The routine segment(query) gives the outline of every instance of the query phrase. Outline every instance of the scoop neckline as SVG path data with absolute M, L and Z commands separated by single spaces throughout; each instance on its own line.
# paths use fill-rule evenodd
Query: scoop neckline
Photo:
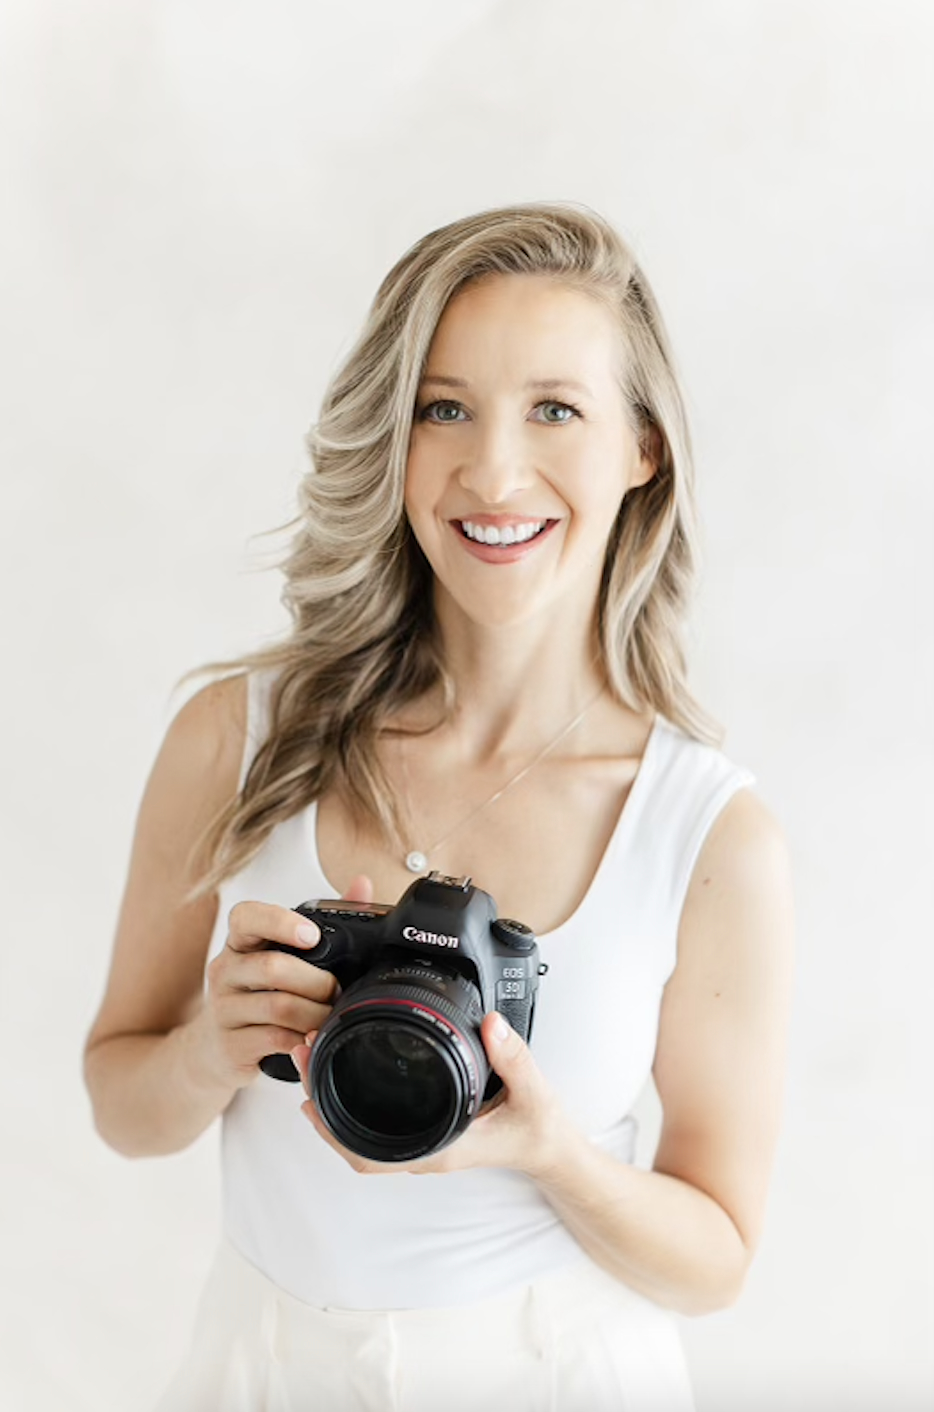
M 627 833 L 631 832 L 634 818 L 648 785 L 648 781 L 655 765 L 659 739 L 666 723 L 662 715 L 656 711 L 635 775 L 624 799 L 612 831 L 584 894 L 574 911 L 561 923 L 547 931 L 535 934 L 538 943 L 553 938 L 579 921 L 597 889 L 611 857 L 617 853 Z M 328 891 L 327 895 L 335 898 L 341 895 L 327 877 L 321 863 L 317 840 L 318 801 L 314 799 L 308 808 L 307 829 L 312 861 Z

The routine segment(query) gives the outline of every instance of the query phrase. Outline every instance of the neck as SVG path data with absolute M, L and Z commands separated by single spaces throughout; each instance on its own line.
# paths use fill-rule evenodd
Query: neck
M 545 622 L 528 622 L 491 625 L 470 621 L 439 594 L 436 607 L 445 663 L 454 685 L 455 712 L 452 724 L 473 758 L 527 753 L 531 746 L 547 740 L 596 697 L 605 681 L 596 650 L 596 629 L 593 621 L 568 621 L 575 615 L 558 611 Z

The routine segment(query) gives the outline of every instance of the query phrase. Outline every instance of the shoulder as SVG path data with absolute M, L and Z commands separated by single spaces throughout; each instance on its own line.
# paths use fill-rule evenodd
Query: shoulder
M 235 759 L 238 772 L 246 736 L 248 707 L 248 675 L 243 672 L 211 682 L 198 691 L 181 706 L 171 722 L 166 735 L 166 746 L 190 764 L 217 765 L 222 762 L 230 765 Z
M 688 777 L 707 782 L 729 778 L 751 782 L 754 775 L 733 760 L 716 744 L 699 739 L 663 715 L 657 714 L 654 720 L 651 743 L 657 760 L 664 772 L 683 783 Z
M 249 673 L 241 672 L 211 682 L 196 692 L 180 707 L 173 720 L 171 728 L 194 735 L 213 735 L 239 730 L 243 733 L 246 723 Z
M 688 904 L 694 895 L 715 890 L 772 891 L 790 889 L 791 875 L 789 850 L 783 829 L 767 806 L 751 788 L 739 788 L 728 800 L 710 826 L 696 861 L 688 894 Z
M 736 978 L 746 975 L 752 983 L 763 980 L 763 967 L 775 981 L 790 975 L 794 934 L 793 895 L 790 854 L 783 830 L 767 806 L 750 788 L 738 790 L 721 809 L 708 831 L 693 868 L 679 927 L 677 976 L 680 971 L 682 980 L 725 970 Z
M 142 806 L 142 823 L 168 834 L 179 830 L 186 835 L 200 828 L 237 793 L 247 725 L 247 675 L 240 674 L 209 683 L 183 704 L 170 723 L 152 769 Z
M 726 835 L 725 849 L 729 851 L 735 832 L 758 832 L 753 815 L 759 802 L 749 794 L 755 779 L 751 772 L 727 757 L 718 747 L 690 736 L 664 717 L 658 715 L 641 772 L 644 778 L 639 800 L 639 814 L 644 834 L 653 841 L 653 847 L 669 860 L 671 897 L 676 915 L 680 914 L 700 857 L 705 848 L 712 852 L 716 838 Z M 761 805 L 760 832 L 766 832 L 767 813 Z

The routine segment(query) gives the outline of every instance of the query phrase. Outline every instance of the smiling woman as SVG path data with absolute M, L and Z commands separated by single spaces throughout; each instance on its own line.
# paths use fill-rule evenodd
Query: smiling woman
M 607 541 L 627 491 L 650 480 L 655 469 L 640 445 L 639 431 L 623 393 L 623 349 L 618 323 L 605 303 L 549 277 L 495 275 L 473 283 L 451 300 L 439 321 L 420 388 L 407 463 L 405 505 L 409 522 L 434 574 L 436 611 L 450 598 L 468 605 L 474 617 L 487 599 L 498 623 L 513 609 L 529 626 L 539 614 L 549 613 L 551 632 L 563 632 L 553 615 L 558 613 L 576 647 L 589 644 Z M 473 567 L 476 563 L 516 566 L 510 574 L 495 576 Z M 458 390 L 458 399 L 436 400 L 441 387 Z
M 699 1314 L 735 1300 L 758 1241 L 778 1121 L 790 968 L 790 889 L 782 837 L 689 693 L 679 635 L 693 566 L 692 472 L 683 408 L 660 318 L 646 280 L 618 235 L 594 213 L 557 204 L 488 211 L 430 233 L 400 260 L 379 289 L 364 332 L 325 396 L 284 571 L 293 629 L 283 642 L 208 669 L 221 676 L 185 704 L 170 727 L 142 802 L 107 991 L 87 1045 L 86 1074 L 100 1133 L 131 1156 L 178 1151 L 222 1113 L 225 1234 L 185 1364 L 159 1406 L 167 1412 L 367 1408 L 464 1412 L 495 1401 L 515 1408 L 688 1412 L 692 1398 L 670 1310 Z M 447 1115 L 451 1078 L 484 1105 L 398 1161 L 372 1159 L 408 1125 Z M 634 1166 L 632 1106 L 654 1073 L 664 1120 L 652 1171 Z

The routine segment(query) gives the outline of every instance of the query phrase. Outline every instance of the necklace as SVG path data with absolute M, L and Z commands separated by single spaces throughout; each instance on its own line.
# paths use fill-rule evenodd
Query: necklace
M 491 795 L 462 818 L 444 835 L 425 849 L 413 848 L 406 855 L 404 860 L 406 868 L 413 873 L 423 873 L 427 869 L 429 856 L 469 822 L 491 806 L 529 774 L 548 754 L 578 726 L 603 693 L 602 686 L 597 693 L 545 746 L 533 759 L 524 766 Z

